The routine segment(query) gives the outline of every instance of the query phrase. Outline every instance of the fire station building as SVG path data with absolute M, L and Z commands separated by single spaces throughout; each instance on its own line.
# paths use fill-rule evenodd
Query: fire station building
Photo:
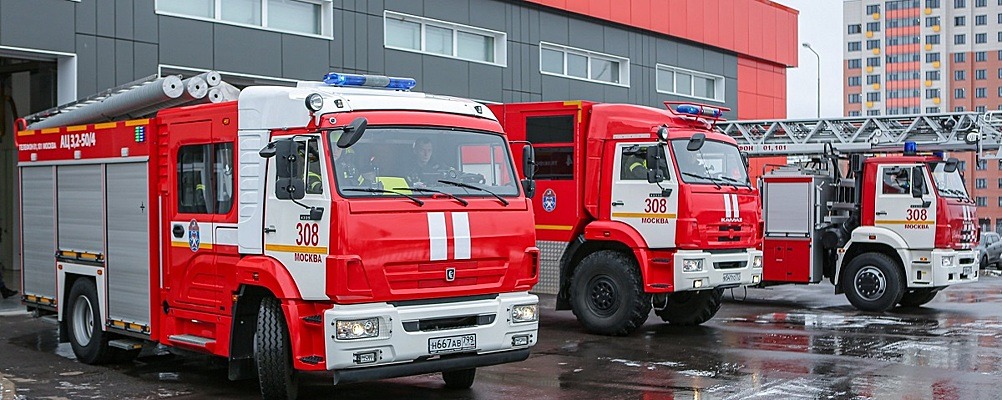
M 0 265 L 7 271 L 18 267 L 15 240 L 17 187 L 12 119 L 87 97 L 152 75 L 181 74 L 187 77 L 206 70 L 218 70 L 226 81 L 240 87 L 253 84 L 294 84 L 296 80 L 317 80 L 330 71 L 413 77 L 419 82 L 415 90 L 470 98 L 485 102 L 509 102 L 575 99 L 640 104 L 661 108 L 666 100 L 686 100 L 731 108 L 726 119 L 784 118 L 786 114 L 786 68 L 797 66 L 797 11 L 767 0 L 0 0 Z

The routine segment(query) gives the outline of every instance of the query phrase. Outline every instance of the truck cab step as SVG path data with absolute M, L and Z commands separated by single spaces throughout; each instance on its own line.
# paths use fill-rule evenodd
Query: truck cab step
M 202 347 L 206 347 L 210 345 L 215 343 L 215 339 L 202 337 L 193 335 L 183 334 L 185 335 L 172 335 L 167 338 L 173 342 L 177 342 Z
M 144 342 L 140 340 L 134 339 L 117 339 L 107 342 L 110 347 L 126 350 L 139 350 L 143 348 Z

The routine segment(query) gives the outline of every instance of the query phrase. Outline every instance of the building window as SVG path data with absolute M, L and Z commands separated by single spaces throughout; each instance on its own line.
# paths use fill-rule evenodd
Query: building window
M 986 189 L 987 187 L 987 179 L 983 178 L 980 178 L 976 179 L 976 188 L 979 189 Z
M 867 5 L 866 8 L 866 14 L 872 14 L 879 13 L 880 11 L 880 6 L 878 5 Z
M 978 26 L 987 25 L 987 15 L 979 15 L 975 17 L 975 25 Z
M 936 16 L 932 17 L 926 17 L 925 22 L 925 27 L 932 27 L 940 25 L 940 18 L 939 16 Z
M 857 104 L 861 103 L 861 95 L 857 93 L 858 94 L 849 94 L 848 97 L 848 103 L 853 104 Z
M 931 35 L 926 35 L 926 44 L 940 44 L 940 35 L 938 34 L 935 34 Z
M 940 71 L 936 70 L 932 71 L 927 71 L 926 74 L 926 80 L 935 81 L 939 81 L 941 76 Z
M 158 13 L 201 19 L 244 26 L 249 26 L 300 34 L 319 35 L 326 37 L 332 37 L 332 16 L 333 8 L 331 0 L 161 0 L 156 2 L 156 9 Z
M 975 5 L 977 7 L 986 7 L 987 3 L 987 0 L 976 0 Z
M 998 188 L 1002 189 L 1002 178 L 998 178 Z M 1002 163 L 1000 163 L 1000 169 L 1002 169 Z
M 658 64 L 656 72 L 656 90 L 660 93 L 674 94 L 718 101 L 724 101 L 724 77 Z
M 965 26 L 966 24 L 966 17 L 964 16 L 957 16 L 953 19 L 955 20 L 954 25 L 957 26 Z
M 629 72 L 630 60 L 626 58 L 544 42 L 540 42 L 540 71 L 544 74 L 608 84 L 629 87 Z M 722 98 L 723 90 L 723 83 L 721 78 L 719 90 Z
M 871 39 L 866 41 L 866 45 L 868 50 L 874 49 L 880 47 L 880 40 L 875 39 Z
M 861 86 L 861 77 L 857 76 L 852 76 L 848 77 L 848 86 L 852 87 L 855 86 Z
M 958 81 L 962 81 L 966 79 L 966 71 L 962 70 L 958 70 L 954 72 L 955 75 L 954 80 Z
M 867 101 L 872 102 L 876 102 L 880 101 L 881 97 L 881 93 L 879 92 L 871 92 L 866 94 L 867 100 Z
M 924 110 L 926 110 L 926 113 L 938 113 L 940 112 L 940 108 L 938 107 L 928 107 Z
M 228 214 L 232 207 L 233 201 L 235 176 L 232 172 L 234 156 L 233 143 L 219 143 L 217 144 L 193 145 L 183 146 L 178 149 L 177 162 L 177 174 L 178 212 L 196 214 Z
M 965 89 L 963 88 L 956 88 L 955 91 L 954 98 L 957 99 L 961 99 L 965 98 Z
M 986 52 L 982 51 L 977 51 L 979 52 L 975 52 L 975 61 L 978 62 L 985 62 L 987 59 Z
M 975 70 L 975 79 L 978 80 L 983 80 L 987 79 L 986 76 L 986 70 L 984 69 L 977 69 L 979 70 Z
M 867 31 L 872 32 L 878 32 L 882 29 L 881 28 L 880 22 L 868 22 L 866 26 L 867 26 Z
M 848 25 L 848 34 L 857 34 L 861 33 L 861 25 L 859 24 L 850 24 L 852 25 Z M 999 15 L 1002 16 L 1002 14 Z
M 867 112 L 867 116 L 880 116 L 880 110 L 868 110 Z
M 857 41 L 851 41 L 853 42 L 848 42 L 847 47 L 848 45 L 848 51 L 853 52 L 860 51 L 861 49 L 861 42 Z
M 987 161 L 982 159 L 980 159 L 976 161 L 976 170 L 979 171 L 983 171 L 987 169 Z
M 987 43 L 987 34 L 985 33 L 977 33 L 975 36 L 975 42 L 976 44 L 980 44 Z
M 966 0 L 954 0 L 954 8 L 965 8 L 966 6 Z
M 975 111 L 981 113 L 985 113 L 987 109 L 987 107 L 982 105 L 983 106 L 979 106 L 975 107 Z
M 860 116 L 860 111 L 849 111 L 848 114 L 848 116 L 852 117 L 856 117 Z
M 966 61 L 966 53 L 954 53 L 953 56 L 953 62 L 956 63 L 962 63 Z
M 925 2 L 926 8 L 939 8 L 940 6 L 940 0 L 926 0 Z
M 965 34 L 958 34 L 954 35 L 954 44 L 957 45 L 962 45 L 966 43 L 966 38 Z
M 980 197 L 976 197 L 976 206 L 979 207 L 987 207 L 987 197 L 983 197 L 979 196 Z
M 926 62 L 929 63 L 936 62 L 941 60 L 940 55 L 940 53 L 936 52 L 934 53 L 927 53 L 925 59 L 926 57 Z
M 987 96 L 986 88 L 976 88 L 975 91 L 975 97 L 978 98 L 986 98 Z
M 476 62 L 506 66 L 506 33 L 393 12 L 384 11 L 384 47 L 392 49 L 415 52 Z
M 955 107 L 954 108 L 954 112 L 963 112 L 965 111 L 965 107 L 961 106 L 957 106 Z
M 998 33 L 998 42 L 1002 42 L 1002 31 L 1001 31 L 999 32 Z M 1000 21 L 1000 24 L 1002 24 L 1002 21 Z M 1001 13 L 1000 15 L 1002 15 Z
M 939 98 L 940 96 L 940 89 L 936 88 L 938 89 L 926 89 L 925 92 L 925 97 L 926 99 L 930 99 Z
M 860 69 L 861 67 L 861 60 L 859 59 L 850 59 L 847 61 L 847 65 L 848 69 Z
M 880 75 L 867 75 L 867 84 L 878 84 L 881 82 L 880 77 Z
M 872 67 L 879 67 L 881 64 L 881 58 L 879 57 L 868 57 L 867 60 L 867 66 Z

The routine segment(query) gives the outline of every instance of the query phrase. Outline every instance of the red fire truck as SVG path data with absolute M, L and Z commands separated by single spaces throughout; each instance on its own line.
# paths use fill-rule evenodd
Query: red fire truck
M 513 143 L 528 141 L 534 147 L 536 188 L 541 195 L 534 204 L 542 272 L 536 292 L 557 294 L 557 310 L 571 310 L 590 332 L 612 335 L 627 335 L 645 322 L 652 308 L 665 321 L 679 325 L 696 325 L 709 320 L 718 310 L 724 288 L 758 283 L 761 278 L 761 252 L 755 249 L 759 242 L 759 196 L 748 180 L 744 162 L 733 139 L 711 129 L 723 110 L 701 105 L 666 103 L 666 110 L 634 105 L 572 101 L 491 105 Z
M 743 151 L 756 155 L 782 155 L 799 157 L 798 161 L 765 173 L 762 178 L 764 234 L 764 266 L 763 285 L 820 283 L 826 277 L 857 309 L 882 312 L 897 306 L 918 306 L 928 302 L 949 285 L 977 281 L 979 257 L 974 249 L 978 235 L 976 207 L 964 184 L 957 158 L 945 158 L 943 151 L 977 151 L 998 146 L 998 131 L 984 116 L 974 113 L 930 115 L 837 118 L 817 120 L 737 121 L 724 123 L 720 130 L 736 138 Z M 982 131 L 989 140 L 982 140 Z
M 98 363 L 133 355 L 146 343 L 226 357 L 231 380 L 258 377 L 264 398 L 295 398 L 297 373 L 331 370 L 336 384 L 441 371 L 447 387 L 470 387 L 477 367 L 524 360 L 537 339 L 537 296 L 527 293 L 538 280 L 538 259 L 531 206 L 516 178 L 511 152 L 499 124 L 488 108 L 472 101 L 410 92 L 412 79 L 331 73 L 322 82 L 304 82 L 295 87 L 248 87 L 236 101 L 168 108 L 149 118 L 33 129 L 19 122 L 18 141 L 24 305 L 41 314 L 56 314 L 62 335 L 82 363 Z M 415 147 L 433 145 L 436 168 L 424 168 L 415 176 Z

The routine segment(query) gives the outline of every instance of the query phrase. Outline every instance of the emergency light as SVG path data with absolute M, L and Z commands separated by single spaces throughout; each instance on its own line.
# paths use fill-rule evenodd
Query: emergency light
M 324 75 L 323 82 L 328 85 L 341 87 L 352 86 L 356 86 L 375 87 L 402 90 L 409 90 L 416 86 L 416 80 L 410 78 L 390 77 L 378 75 L 345 74 L 332 72 Z
M 692 105 L 690 104 L 681 104 L 676 106 L 676 112 L 683 114 L 686 114 L 698 116 L 702 116 L 714 118 L 719 118 L 722 116 L 722 112 L 720 109 L 709 107 Z
M 906 141 L 904 144 L 904 155 L 909 155 L 907 156 L 916 155 L 917 153 L 917 143 L 912 141 Z

